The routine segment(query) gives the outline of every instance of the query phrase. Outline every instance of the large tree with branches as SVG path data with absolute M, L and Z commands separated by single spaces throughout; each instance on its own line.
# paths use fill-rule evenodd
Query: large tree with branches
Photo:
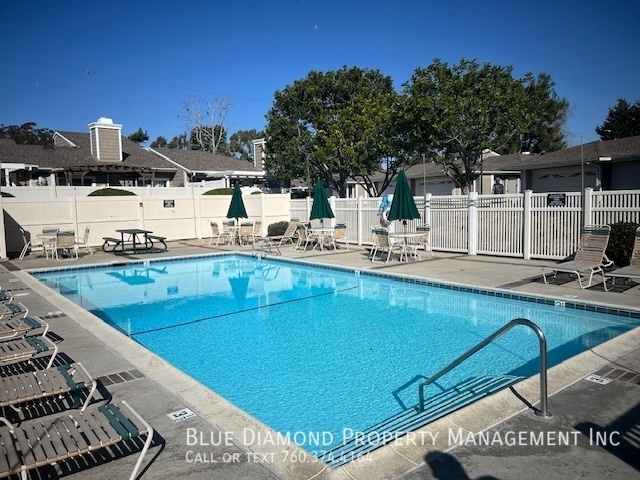
M 410 143 L 416 151 L 429 155 L 454 181 L 456 185 L 466 191 L 476 178 L 482 151 L 487 149 L 506 154 L 515 141 L 519 144 L 524 133 L 542 122 L 545 109 L 540 104 L 540 98 L 553 89 L 549 87 L 550 78 L 545 77 L 543 86 L 536 85 L 534 76 L 530 73 L 519 79 L 513 77 L 513 68 L 492 65 L 486 62 L 481 65 L 475 60 L 461 60 L 459 64 L 452 66 L 436 58 L 429 67 L 416 69 L 410 80 L 404 84 L 406 107 L 403 113 L 403 123 L 413 125 L 407 132 Z
M 265 168 L 282 179 L 304 178 L 311 179 L 320 178 L 324 185 L 332 187 L 342 197 L 346 196 L 348 179 L 359 177 L 366 180 L 370 175 L 381 170 L 384 159 L 396 158 L 389 129 L 392 110 L 397 99 L 391 78 L 373 70 L 345 67 L 336 71 L 322 72 L 312 71 L 304 78 L 276 93 L 273 106 L 267 114 Z

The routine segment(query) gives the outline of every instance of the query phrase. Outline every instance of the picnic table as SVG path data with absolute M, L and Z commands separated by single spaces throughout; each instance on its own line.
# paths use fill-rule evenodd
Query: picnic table
M 166 237 L 154 235 L 152 231 L 140 229 L 117 229 L 116 232 L 120 233 L 120 238 L 108 237 L 103 237 L 104 243 L 102 247 L 105 252 L 111 252 L 117 255 L 123 255 L 129 253 L 137 254 L 163 252 L 168 248 L 165 242 Z M 163 247 L 162 249 L 154 248 L 154 243 L 160 243 Z

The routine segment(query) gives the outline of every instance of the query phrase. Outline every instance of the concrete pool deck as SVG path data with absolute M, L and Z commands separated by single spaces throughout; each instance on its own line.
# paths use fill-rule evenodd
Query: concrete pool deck
M 414 439 L 403 439 L 373 452 L 363 459 L 332 470 L 317 462 L 301 461 L 304 453 L 295 447 L 275 445 L 269 439 L 269 429 L 123 335 L 20 270 L 65 267 L 229 251 L 229 247 L 208 248 L 205 241 L 170 242 L 168 253 L 122 257 L 100 252 L 69 263 L 29 257 L 22 261 L 2 262 L 0 285 L 31 309 L 31 313 L 48 317 L 64 356 L 81 363 L 103 383 L 102 395 L 112 394 L 114 400 L 126 400 L 157 429 L 156 441 L 145 459 L 142 478 L 228 479 L 241 478 L 325 479 L 472 478 L 483 475 L 498 478 L 582 477 L 587 478 L 629 478 L 640 469 L 638 436 L 640 427 L 640 328 L 588 350 L 548 371 L 551 418 L 540 418 L 507 389 L 420 429 Z M 437 281 L 550 297 L 563 301 L 585 302 L 640 311 L 640 288 L 637 284 L 619 285 L 613 292 L 604 292 L 598 280 L 591 289 L 581 290 L 576 282 L 564 276 L 549 286 L 540 281 L 541 267 L 555 262 L 435 252 L 435 256 L 423 255 L 421 262 L 370 263 L 365 249 L 296 252 L 289 246 L 281 248 L 284 257 L 307 261 L 421 277 Z M 138 456 L 134 454 L 111 461 L 99 456 L 97 467 L 76 469 L 72 461 L 62 465 L 62 472 L 70 478 L 127 478 Z M 535 405 L 540 400 L 537 376 L 515 385 L 518 393 Z M 177 423 L 166 414 L 190 408 L 196 415 Z M 585 380 L 586 376 L 595 372 L 615 379 L 605 385 Z M 546 432 L 545 443 L 534 446 L 527 432 Z M 262 440 L 248 447 L 242 443 L 261 432 Z M 522 436 L 521 441 L 507 445 L 514 434 Z M 491 438 L 490 445 L 473 440 Z M 249 246 L 240 251 L 254 253 Z M 570 443 L 560 444 L 568 435 Z

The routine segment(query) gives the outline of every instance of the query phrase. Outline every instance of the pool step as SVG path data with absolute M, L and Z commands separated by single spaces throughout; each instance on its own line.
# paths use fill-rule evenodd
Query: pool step
M 356 437 L 328 451 L 319 458 L 332 467 L 339 467 L 388 443 L 401 437 L 408 432 L 415 430 L 473 402 L 508 387 L 524 378 L 518 376 L 496 375 L 488 375 L 475 378 L 452 388 L 426 401 L 423 412 L 419 412 L 417 406 L 402 412 L 361 433 Z

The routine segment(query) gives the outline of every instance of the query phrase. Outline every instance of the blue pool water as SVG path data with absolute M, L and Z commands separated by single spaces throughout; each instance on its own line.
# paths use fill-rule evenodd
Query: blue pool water
M 512 319 L 522 317 L 535 322 L 547 336 L 550 366 L 640 325 L 638 319 L 491 296 L 405 282 L 356 273 L 241 256 L 227 255 L 122 266 L 33 273 L 38 279 L 123 332 L 198 381 L 279 432 L 301 433 L 328 432 L 339 442 L 345 428 L 361 431 L 417 404 L 417 385 Z M 511 374 L 528 376 L 538 373 L 538 341 L 531 329 L 517 327 L 430 387 L 427 397 L 481 374 Z M 304 444 L 311 451 L 325 450 L 329 445 Z

